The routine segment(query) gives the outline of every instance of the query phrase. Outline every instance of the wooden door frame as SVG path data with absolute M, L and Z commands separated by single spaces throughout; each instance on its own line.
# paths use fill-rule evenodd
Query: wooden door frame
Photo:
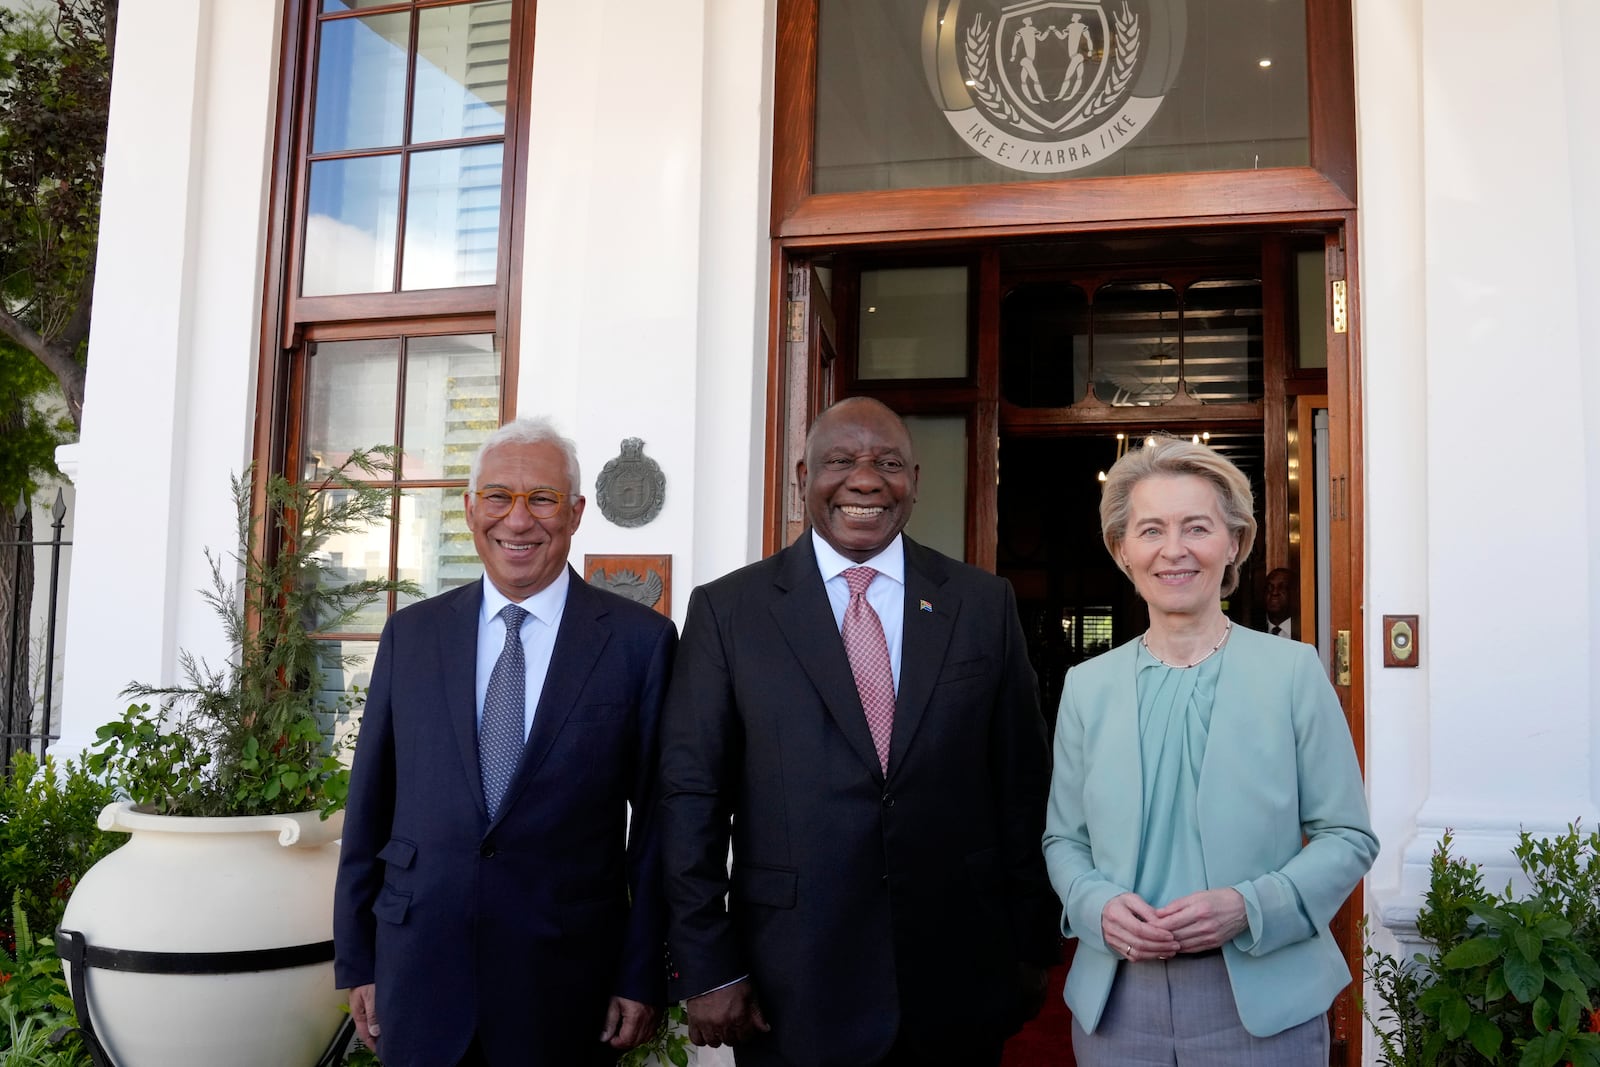
M 1356 267 L 1356 213 L 1354 209 L 1209 220 L 1215 228 L 1323 229 L 1325 280 L 1346 282 L 1346 331 L 1335 332 L 1330 299 L 1325 322 L 1329 424 L 1330 511 L 1329 549 L 1334 566 L 1329 598 L 1331 633 L 1350 632 L 1351 677 L 1345 686 L 1335 682 L 1363 771 L 1365 766 L 1364 636 L 1361 624 L 1364 580 L 1364 506 L 1359 289 Z M 831 378 L 795 367 L 796 348 L 785 342 L 787 278 L 797 263 L 807 263 L 806 277 L 815 278 L 808 264 L 817 255 L 851 249 L 910 252 L 950 242 L 950 233 L 874 233 L 824 239 L 814 235 L 773 239 L 769 316 L 763 554 L 783 548 L 794 458 L 805 436 L 797 421 L 807 423 L 834 398 Z M 971 429 L 975 439 L 969 453 L 969 545 L 976 526 L 997 516 L 997 486 L 990 474 L 997 469 L 999 398 L 982 389 L 983 381 L 996 381 L 997 341 L 982 339 L 998 331 L 979 329 L 976 377 L 980 395 Z M 1364 1038 L 1363 1022 L 1352 998 L 1359 992 L 1363 961 L 1357 921 L 1364 912 L 1363 886 L 1357 886 L 1336 921 L 1347 932 L 1346 961 L 1356 981 L 1336 998 L 1331 1018 L 1333 1040 L 1347 1046 L 1346 1064 L 1360 1064 Z M 999 275 L 993 240 L 1015 235 L 1009 226 L 969 233 L 967 247 L 983 242 L 977 274 L 980 303 L 998 293 Z M 1079 233 L 1118 234 L 1159 228 L 1190 231 L 1200 228 L 1192 217 L 1126 226 L 1114 221 L 1070 224 L 1032 233 L 1052 237 Z M 1280 429 L 1288 423 L 1282 388 L 1276 404 L 1263 403 L 1263 431 L 1268 432 L 1267 413 L 1277 410 Z M 992 538 L 988 554 L 979 553 L 973 562 L 994 570 Z M 805 397 L 792 396 L 791 387 L 805 382 Z M 1269 518 L 1276 512 L 1268 499 Z

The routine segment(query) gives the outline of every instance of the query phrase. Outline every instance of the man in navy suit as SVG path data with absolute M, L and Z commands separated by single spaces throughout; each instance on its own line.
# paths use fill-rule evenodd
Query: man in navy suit
M 918 470 L 903 422 L 876 400 L 853 398 L 819 416 L 797 470 L 811 527 L 791 547 L 694 592 L 664 720 L 660 809 L 674 995 L 687 998 L 690 1038 L 699 1044 L 734 1044 L 739 1067 L 982 1067 L 998 1063 L 1005 1038 L 1042 1005 L 1045 967 L 1058 958 L 1058 907 L 1046 879 L 1040 846 L 1050 765 L 1035 681 L 1009 583 L 919 545 L 901 534 L 915 501 Z
M 465 515 L 487 578 L 408 607 L 390 619 L 379 645 L 353 765 L 336 895 L 336 975 L 363 1041 L 377 1049 L 386 1067 L 564 1067 L 605 1063 L 652 1035 L 666 991 L 662 962 L 664 916 L 652 803 L 658 752 L 658 723 L 677 637 L 671 621 L 634 602 L 587 585 L 566 563 L 584 508 L 575 448 L 544 419 L 518 419 L 491 434 L 474 459 Z

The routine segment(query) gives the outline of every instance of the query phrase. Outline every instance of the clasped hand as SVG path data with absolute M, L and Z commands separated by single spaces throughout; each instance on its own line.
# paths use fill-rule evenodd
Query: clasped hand
M 1218 947 L 1248 927 L 1244 898 L 1233 887 L 1196 892 L 1180 898 L 1157 910 L 1131 891 L 1113 898 L 1102 911 L 1102 934 L 1109 950 L 1130 960 L 1169 958 L 1179 953 L 1199 953 Z
M 693 1044 L 717 1047 L 723 1044 L 736 1045 L 746 1040 L 755 1031 L 768 1032 L 770 1028 L 755 997 L 750 979 L 744 979 L 722 988 L 688 999 L 685 1004 L 688 1022 L 688 1037 Z

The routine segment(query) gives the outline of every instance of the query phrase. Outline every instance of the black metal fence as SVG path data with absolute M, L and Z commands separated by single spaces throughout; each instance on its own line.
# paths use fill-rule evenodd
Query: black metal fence
M 56 637 L 63 549 L 72 543 L 63 539 L 67 509 L 62 491 L 58 490 L 52 509 L 51 539 L 38 541 L 27 536 L 31 528 L 29 504 L 21 495 L 10 522 L 0 522 L 0 532 L 9 536 L 0 542 L 0 551 L 9 555 L 10 568 L 0 568 L 0 574 L 10 585 L 1 601 L 8 605 L 7 625 L 0 631 L 10 635 L 0 653 L 0 770 L 9 771 L 15 753 L 27 750 L 41 756 L 59 734 L 52 732 Z M 31 664 L 31 605 L 42 592 L 46 595 L 46 619 L 39 670 L 41 692 L 35 699 Z M 48 548 L 48 564 L 43 569 L 35 566 L 35 552 Z

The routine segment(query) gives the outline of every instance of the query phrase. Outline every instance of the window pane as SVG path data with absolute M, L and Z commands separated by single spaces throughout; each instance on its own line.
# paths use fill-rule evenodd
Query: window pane
M 396 0 L 323 0 L 321 8 L 322 13 L 338 12 L 371 8 L 383 6 L 392 6 Z
M 903 418 L 911 437 L 917 463 L 920 467 L 916 504 L 905 531 L 914 539 L 956 559 L 965 559 L 967 449 L 965 416 L 908 416 Z
M 324 21 L 320 26 L 313 140 L 313 153 L 400 145 L 402 138 L 410 17 L 408 12 Z
M 502 145 L 496 144 L 414 153 L 410 161 L 402 288 L 408 290 L 494 284 L 496 276 L 500 202 Z
M 1303 166 L 1310 160 L 1305 0 L 1207 0 L 1185 4 L 1151 0 L 1093 4 L 1082 0 L 981 0 L 936 4 L 926 0 L 819 0 L 814 191 L 820 193 L 1078 177 Z
M 463 500 L 464 487 L 406 490 L 401 493 L 398 559 L 398 576 L 416 582 L 426 597 L 469 583 L 482 575 L 483 569 L 474 549 L 471 533 L 466 524 Z M 414 598 L 400 597 L 399 606 L 412 602 Z
M 303 466 L 304 476 L 309 479 L 340 464 L 354 449 L 393 444 L 400 342 L 392 339 L 339 342 L 325 342 L 312 346 L 308 367 Z
M 1261 282 L 1254 278 L 1199 281 L 1190 285 L 1185 294 L 1183 317 L 1184 351 L 1184 377 L 1189 394 L 1209 403 L 1233 403 L 1259 400 L 1263 394 L 1263 314 Z
M 1006 401 L 1025 407 L 1064 407 L 1082 399 L 1085 392 L 1089 349 L 1089 313 L 1087 297 L 1080 287 L 1062 282 L 1038 282 L 1018 286 L 1004 296 L 1001 311 L 1001 388 Z
M 942 378 L 964 378 L 968 375 L 967 267 L 945 267 L 862 271 L 860 281 L 859 379 Z
M 1327 283 L 1324 251 L 1318 250 L 1296 252 L 1297 315 L 1299 343 L 1297 365 L 1303 369 L 1325 369 L 1327 365 Z
M 351 709 L 340 701 L 349 694 L 352 685 L 364 690 L 370 687 L 377 643 L 370 641 L 318 641 L 318 664 L 322 677 L 317 700 L 324 710 L 318 714 L 320 728 L 341 750 L 341 759 L 348 767 L 359 726 L 360 708 Z
M 318 555 L 322 565 L 321 586 L 327 588 L 367 580 L 382 581 L 389 575 L 390 522 L 382 521 L 366 529 L 330 538 Z M 387 596 L 382 597 L 362 608 L 350 619 L 341 624 L 329 613 L 314 619 L 313 628 L 319 631 L 337 633 L 378 633 L 387 619 Z M 349 490 L 329 490 L 318 495 L 330 506 L 349 494 Z
M 467 479 L 473 455 L 484 439 L 499 425 L 499 358 L 492 334 L 417 338 L 408 342 L 405 403 L 403 477 L 408 480 Z
M 1153 283 L 1113 283 L 1102 286 L 1095 295 L 1093 309 L 1093 381 L 1098 400 L 1117 406 L 1148 406 L 1162 404 L 1177 394 L 1179 340 L 1177 293 L 1170 285 Z
M 400 166 L 399 155 L 323 161 L 311 164 L 309 209 L 306 231 L 302 294 L 306 296 L 393 291 L 393 282 Z
M 506 105 L 511 5 L 508 1 L 426 9 L 419 13 L 418 45 L 411 139 L 412 144 L 440 140 L 503 134 Z

